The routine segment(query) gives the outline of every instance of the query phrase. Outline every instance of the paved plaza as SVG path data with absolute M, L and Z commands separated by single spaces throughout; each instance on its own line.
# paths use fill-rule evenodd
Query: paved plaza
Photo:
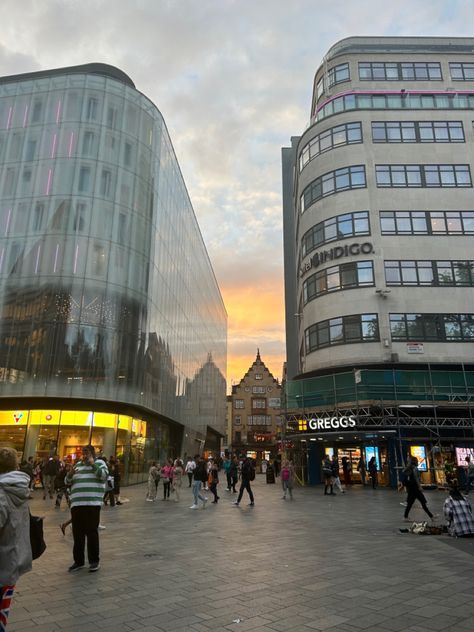
M 203 632 L 223 630 L 234 632 L 269 632 L 327 630 L 334 632 L 420 632 L 473 630 L 474 614 L 474 541 L 438 536 L 401 534 L 404 496 L 392 490 L 355 487 L 343 495 L 323 497 L 322 487 L 296 489 L 294 502 L 282 500 L 280 485 L 266 485 L 262 475 L 254 483 L 255 507 L 248 507 L 246 494 L 239 509 L 230 504 L 235 496 L 226 492 L 221 482 L 219 505 L 208 504 L 206 510 L 190 510 L 191 494 L 186 485 L 180 502 L 145 502 L 145 485 L 122 489 L 129 502 L 116 508 L 105 508 L 101 518 L 107 529 L 101 532 L 101 570 L 93 574 L 84 569 L 72 575 L 66 571 L 72 560 L 72 534 L 63 537 L 57 525 L 69 514 L 66 509 L 56 510 L 38 489 L 31 503 L 32 513 L 45 515 L 46 552 L 19 581 L 8 628 L 9 632 L 97 631 L 104 632 Z M 426 492 L 431 510 L 441 513 L 445 492 Z M 421 507 L 413 508 L 413 520 L 424 519 Z

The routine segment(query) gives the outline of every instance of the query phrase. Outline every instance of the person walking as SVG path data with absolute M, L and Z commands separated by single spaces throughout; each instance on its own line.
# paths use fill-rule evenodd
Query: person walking
M 180 459 L 176 459 L 173 466 L 173 472 L 172 487 L 175 497 L 175 502 L 180 502 L 180 492 L 182 484 L 182 479 L 184 471 L 183 467 L 183 463 Z
M 217 491 L 217 485 L 219 484 L 218 469 L 218 465 L 214 460 L 211 465 L 210 471 L 208 475 L 208 480 L 210 483 L 209 488 L 214 497 L 212 504 L 217 504 L 220 497 L 218 496 Z
M 168 459 L 165 465 L 161 469 L 161 477 L 163 484 L 163 501 L 169 500 L 171 487 L 173 476 L 173 463 L 171 459 Z
M 76 572 L 85 567 L 85 545 L 87 539 L 87 552 L 90 572 L 98 571 L 100 567 L 99 542 L 99 533 L 100 513 L 108 471 L 103 460 L 95 458 L 95 448 L 91 445 L 86 445 L 82 451 L 82 458 L 74 465 L 73 470 L 66 475 L 65 483 L 71 485 L 71 509 L 72 527 L 74 543 L 73 552 L 74 563 L 68 568 L 69 572 Z
M 18 470 L 18 456 L 16 450 L 3 446 L 0 450 L 0 631 L 6 630 L 8 616 L 16 584 L 20 576 L 32 569 L 32 557 L 29 526 L 30 522 L 28 501 L 30 497 L 30 476 L 26 473 Z
M 283 492 L 282 499 L 286 499 L 286 497 L 287 491 L 291 500 L 293 500 L 293 495 L 292 490 L 293 490 L 295 474 L 293 465 L 291 461 L 285 460 L 282 468 L 280 474 L 280 478 L 282 486 Z
M 366 483 L 366 464 L 364 460 L 362 453 L 357 465 L 357 470 L 359 473 L 361 478 L 361 482 L 364 487 L 365 487 Z
M 232 463 L 231 457 L 228 453 L 224 458 L 223 467 L 224 471 L 226 475 L 227 486 L 226 490 L 230 492 L 232 487 L 231 469 Z
M 55 481 L 55 489 L 57 493 L 56 497 L 55 506 L 56 508 L 60 508 L 63 496 L 65 497 L 68 507 L 70 503 L 69 494 L 69 487 L 66 485 L 65 478 L 68 472 L 73 469 L 71 463 L 64 463 L 56 476 Z
M 474 464 L 471 459 L 470 454 L 465 457 L 466 464 L 465 469 L 465 493 L 468 494 L 471 488 L 471 485 L 474 481 Z
M 196 467 L 193 472 L 193 481 L 192 490 L 194 501 L 193 505 L 189 508 L 194 509 L 198 509 L 199 505 L 198 500 L 201 500 L 202 504 L 202 507 L 204 510 L 207 502 L 207 497 L 201 494 L 201 488 L 204 482 L 207 481 L 207 466 L 203 458 L 199 456 L 195 456 Z
M 239 463 L 236 455 L 234 455 L 231 460 L 230 471 L 231 483 L 232 493 L 237 493 L 236 486 L 238 482 L 239 474 Z
M 343 489 L 339 474 L 340 470 L 337 456 L 334 453 L 331 461 L 332 479 L 333 491 L 335 487 L 340 493 L 345 493 L 345 490 Z
M 196 463 L 194 459 L 193 460 L 191 456 L 187 457 L 187 462 L 185 468 L 185 472 L 188 477 L 189 484 L 188 487 L 190 488 L 192 487 L 193 477 L 193 473 L 196 467 Z
M 448 497 L 444 503 L 443 512 L 448 524 L 448 530 L 451 536 L 465 538 L 474 537 L 474 520 L 470 503 L 460 492 L 457 479 L 454 479 L 451 484 Z
M 410 462 L 403 472 L 404 476 L 405 484 L 407 491 L 407 503 L 404 514 L 404 520 L 409 522 L 409 513 L 416 499 L 418 499 L 423 509 L 428 516 L 433 519 L 433 515 L 427 506 L 427 501 L 421 489 L 421 485 L 418 468 L 418 459 L 415 457 L 411 457 Z
M 329 455 L 325 455 L 322 465 L 322 472 L 325 484 L 324 495 L 335 495 L 333 488 L 333 466 L 331 461 Z M 328 493 L 328 488 L 330 490 Z
M 342 465 L 343 475 L 346 488 L 351 485 L 352 485 L 352 468 L 350 459 L 348 457 L 344 456 L 341 461 Z
M 50 500 L 53 498 L 55 481 L 57 475 L 60 469 L 59 457 L 50 457 L 45 464 L 43 470 L 43 486 L 44 488 L 43 499 L 44 501 L 49 493 Z
M 374 457 L 373 455 L 369 461 L 368 466 L 369 475 L 371 479 L 373 489 L 376 489 L 378 485 L 378 472 L 376 459 L 375 455 Z
M 248 457 L 246 457 L 242 465 L 241 472 L 241 484 L 237 500 L 232 504 L 235 506 L 239 506 L 243 495 L 244 490 L 246 490 L 249 496 L 250 500 L 249 506 L 254 506 L 254 496 L 251 487 L 250 482 L 255 479 L 255 469 L 252 460 Z
M 146 497 L 146 501 L 151 502 L 156 501 L 157 491 L 156 479 L 159 477 L 159 472 L 156 461 L 152 461 L 151 465 L 149 469 L 148 478 L 148 488 Z

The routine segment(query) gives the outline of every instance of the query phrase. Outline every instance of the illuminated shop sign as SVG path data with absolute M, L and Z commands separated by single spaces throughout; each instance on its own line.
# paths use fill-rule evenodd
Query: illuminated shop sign
M 300 275 L 301 277 L 312 268 L 316 268 L 321 264 L 344 257 L 370 254 L 374 252 L 373 244 L 369 242 L 361 243 L 354 243 L 343 246 L 336 246 L 328 250 L 321 251 L 314 254 L 300 269 Z
M 343 416 L 339 417 L 315 418 L 307 419 L 298 420 L 298 430 L 302 432 L 321 430 L 337 430 L 353 428 L 356 426 L 356 421 L 354 417 L 350 416 Z

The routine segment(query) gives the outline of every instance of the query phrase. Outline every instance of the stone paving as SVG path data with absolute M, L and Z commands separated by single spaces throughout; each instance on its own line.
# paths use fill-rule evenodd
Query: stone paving
M 282 500 L 280 484 L 266 485 L 262 475 L 254 482 L 255 507 L 248 507 L 246 494 L 238 509 L 230 503 L 235 497 L 221 486 L 219 505 L 208 504 L 206 510 L 190 510 L 191 490 L 183 488 L 180 502 L 168 501 L 145 502 L 145 485 L 124 488 L 123 493 L 131 501 L 121 506 L 102 510 L 102 520 L 107 529 L 101 532 L 101 570 L 93 574 L 84 569 L 72 575 L 66 571 L 72 560 L 72 537 L 70 530 L 64 538 L 57 525 L 69 514 L 66 509 L 56 510 L 37 490 L 31 504 L 32 513 L 45 515 L 46 552 L 19 581 L 7 632 L 77 631 L 124 632 L 207 632 L 211 631 L 268 632 L 329 630 L 333 632 L 419 632 L 472 630 L 474 618 L 474 541 L 438 536 L 401 534 L 404 496 L 392 490 L 355 487 L 343 495 L 324 497 L 321 487 L 296 489 L 294 502 Z M 446 493 L 435 491 L 426 493 L 431 509 L 440 513 Z M 411 518 L 421 520 L 424 515 L 420 507 L 413 508 Z

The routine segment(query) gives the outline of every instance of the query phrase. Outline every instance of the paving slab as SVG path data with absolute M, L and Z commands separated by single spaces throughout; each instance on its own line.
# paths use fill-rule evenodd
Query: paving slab
M 451 539 L 447 536 L 423 536 L 400 533 L 403 515 L 400 493 L 386 489 L 371 490 L 355 486 L 342 495 L 326 498 L 321 487 L 296 488 L 294 502 L 282 500 L 279 484 L 267 485 L 260 475 L 253 484 L 256 500 L 255 507 L 248 507 L 246 497 L 239 508 L 230 504 L 235 497 L 221 488 L 219 504 L 196 510 L 189 509 L 192 500 L 189 488 L 182 489 L 181 502 L 167 501 L 145 502 L 146 486 L 140 485 L 122 489 L 128 502 L 114 508 L 104 507 L 101 520 L 107 529 L 101 531 L 101 567 L 98 573 L 89 573 L 86 568 L 72 575 L 66 571 L 72 561 L 72 536 L 70 528 L 63 537 L 58 526 L 69 515 L 66 507 L 56 510 L 50 500 L 42 501 L 41 491 L 36 491 L 30 505 L 33 514 L 45 515 L 45 538 L 49 547 L 30 572 L 19 580 L 7 632 L 84 632 L 84 628 L 105 632 L 211 632 L 220 630 L 234 632 L 269 632 L 327 630 L 334 632 L 424 632 L 428 630 L 471 630 L 474 613 L 474 541 Z M 442 513 L 445 492 L 426 491 L 429 506 L 435 513 Z M 411 517 L 418 522 L 424 519 L 421 507 L 414 507 Z

